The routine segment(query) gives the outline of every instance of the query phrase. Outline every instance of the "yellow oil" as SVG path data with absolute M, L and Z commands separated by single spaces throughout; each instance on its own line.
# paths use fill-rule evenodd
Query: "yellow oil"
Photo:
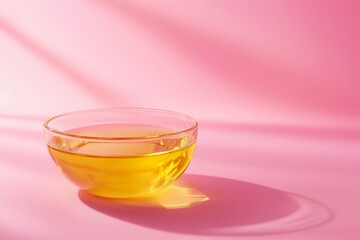
M 188 143 L 189 137 L 177 138 L 168 138 L 165 140 L 155 140 L 143 142 L 132 141 L 130 142 L 111 142 L 70 140 L 59 137 L 53 137 L 48 147 L 51 155 L 62 173 L 70 180 L 82 189 L 96 195 L 115 198 L 131 198 L 148 196 L 157 192 L 173 182 L 185 171 L 191 159 L 195 149 L 195 143 Z M 161 129 L 157 126 L 117 125 L 98 125 L 89 127 L 81 128 L 69 131 L 69 133 L 78 135 L 110 137 L 121 136 L 135 137 L 142 136 L 153 136 L 169 132 L 169 129 Z

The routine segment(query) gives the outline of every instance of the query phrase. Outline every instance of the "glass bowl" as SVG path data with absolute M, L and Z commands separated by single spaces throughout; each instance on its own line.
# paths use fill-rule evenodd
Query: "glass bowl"
M 194 119 L 179 113 L 163 110 L 139 108 L 110 108 L 104 109 L 87 110 L 63 114 L 47 120 L 44 124 L 45 139 L 50 155 L 60 170 L 68 179 L 79 187 L 94 195 L 113 198 L 133 198 L 149 196 L 158 192 L 179 178 L 191 161 L 196 145 L 197 140 L 198 124 Z

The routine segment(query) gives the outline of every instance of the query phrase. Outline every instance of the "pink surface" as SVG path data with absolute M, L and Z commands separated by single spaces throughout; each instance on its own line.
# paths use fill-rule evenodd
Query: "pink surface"
M 177 1 L 118 1 L 114 0 L 92 1 L 0 1 L 0 235 L 0 239 L 97 239 L 101 237 L 109 239 L 206 239 L 210 238 L 267 239 L 359 239 L 360 125 L 360 21 L 360 7 L 358 1 Z M 50 159 L 43 142 L 42 122 L 55 114 L 82 109 L 111 106 L 133 106 L 162 108 L 187 113 L 200 121 L 199 143 L 195 157 L 182 181 L 208 196 L 210 200 L 192 208 L 172 210 L 124 206 L 112 201 L 105 201 L 80 192 L 60 174 Z

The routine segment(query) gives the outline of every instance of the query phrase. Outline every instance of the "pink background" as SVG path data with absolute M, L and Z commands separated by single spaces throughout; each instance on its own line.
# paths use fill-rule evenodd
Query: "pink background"
M 0 239 L 96 239 L 103 237 L 109 239 L 202 239 L 227 237 L 245 239 L 359 239 L 360 193 L 360 5 L 358 1 L 306 0 L 301 1 L 269 0 L 146 1 L 142 0 L 44 1 L 12 1 L 0 0 Z M 42 122 L 49 117 L 65 112 L 91 108 L 129 106 L 160 108 L 186 113 L 200 121 L 200 132 L 197 154 L 183 179 L 211 197 L 209 201 L 197 207 L 176 211 L 168 211 L 111 205 L 78 193 L 76 188 L 63 178 L 49 158 L 42 138 Z

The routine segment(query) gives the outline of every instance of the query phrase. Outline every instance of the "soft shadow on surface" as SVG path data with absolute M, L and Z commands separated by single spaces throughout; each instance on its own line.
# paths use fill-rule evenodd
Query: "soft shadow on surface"
M 157 207 L 147 207 L 136 204 L 130 205 L 115 199 L 108 199 L 94 196 L 84 191 L 80 190 L 78 195 L 81 201 L 95 210 L 118 219 L 151 228 L 167 231 L 189 234 L 231 236 L 276 234 L 296 231 L 313 227 L 323 224 L 330 220 L 332 215 L 330 210 L 321 204 L 307 198 L 282 191 L 259 185 L 230 179 L 192 174 L 183 176 L 177 185 L 197 190 L 209 199 L 193 205 L 187 208 L 169 209 Z

